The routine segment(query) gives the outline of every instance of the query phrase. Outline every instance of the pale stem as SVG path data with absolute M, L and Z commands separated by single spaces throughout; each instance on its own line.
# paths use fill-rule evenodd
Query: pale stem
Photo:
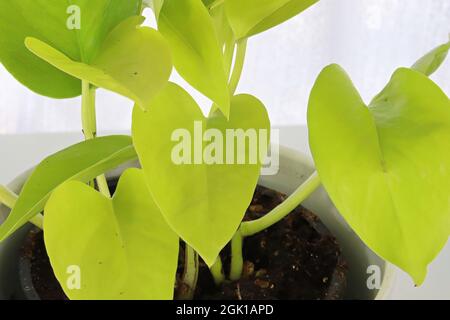
M 82 80 L 82 121 L 83 133 L 86 140 L 94 139 L 97 135 L 96 116 L 96 105 L 95 107 L 96 89 L 89 82 Z M 110 191 L 107 182 L 105 175 L 101 175 L 96 178 L 98 188 L 101 193 L 107 197 L 111 197 Z
M 234 39 L 231 39 L 230 41 L 225 44 L 224 56 L 225 68 L 226 72 L 227 70 L 227 80 L 229 80 L 231 73 L 232 70 L 231 69 L 233 64 L 233 60 L 236 46 Z
M 6 187 L 2 185 L 0 185 L 0 203 L 2 203 L 6 206 L 11 209 L 13 209 L 17 201 L 18 197 L 17 195 Z M 43 218 L 42 214 L 37 214 L 37 215 L 30 219 L 29 222 L 31 223 L 42 230 L 43 228 Z
M 216 261 L 214 265 L 210 268 L 211 273 L 214 279 L 215 284 L 218 286 L 224 282 L 225 280 L 225 276 L 223 270 L 222 262 L 220 256 L 219 256 Z
M 194 297 L 195 291 L 197 284 L 199 268 L 199 260 L 198 255 L 193 248 L 192 248 L 187 244 L 185 244 L 185 261 L 183 277 L 182 282 L 186 286 L 179 298 L 183 300 L 192 300 Z
M 232 255 L 231 262 L 230 276 L 229 274 L 230 280 L 234 281 L 239 280 L 242 275 L 243 265 L 243 257 L 242 253 L 243 241 L 243 237 L 239 229 L 234 236 L 231 242 L 231 251 Z
M 242 73 L 245 61 L 246 52 L 247 48 L 247 39 L 242 39 L 237 42 L 236 56 L 232 74 L 230 80 L 229 87 L 231 95 L 234 95 L 238 86 Z
M 321 184 L 319 176 L 317 172 L 314 172 L 297 190 L 282 203 L 266 215 L 259 219 L 247 222 L 243 222 L 231 241 L 231 246 L 232 254 L 231 261 L 230 280 L 237 280 L 241 277 L 243 269 L 243 257 L 242 252 L 243 242 L 245 238 L 256 234 L 270 227 L 283 219 L 316 190 Z
M 314 192 L 321 184 L 320 178 L 317 172 L 314 172 L 305 183 L 304 183 L 291 195 L 282 203 L 266 215 L 259 219 L 242 223 L 240 229 L 241 234 L 245 237 L 254 235 L 268 228 L 281 220 L 285 217 Z

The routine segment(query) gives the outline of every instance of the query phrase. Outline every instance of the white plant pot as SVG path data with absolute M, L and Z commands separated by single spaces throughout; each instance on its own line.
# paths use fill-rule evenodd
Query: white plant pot
M 323 188 L 319 188 L 303 205 L 319 216 L 322 221 L 337 238 L 349 267 L 346 299 L 356 299 L 360 300 L 371 299 L 387 299 L 392 289 L 394 278 L 394 268 L 388 263 L 382 260 L 369 249 L 364 244 L 346 223 L 333 205 Z M 280 155 L 279 170 L 277 175 L 261 177 L 260 184 L 264 186 L 287 194 L 291 193 L 309 177 L 314 171 L 313 163 L 306 156 L 299 152 L 286 148 L 280 147 Z M 9 238 L 0 244 L 0 299 L 22 298 L 18 268 L 18 255 L 27 233 L 31 226 L 26 225 Z M 381 273 L 381 285 L 379 289 L 368 289 L 367 280 L 369 276 L 367 272 L 369 266 L 377 266 Z M 15 179 L 7 186 L 18 194 L 30 173 L 30 170 Z M 136 162 L 117 169 L 110 173 L 108 177 L 117 177 L 126 167 L 137 166 Z M 2 223 L 9 213 L 9 209 L 0 205 L 0 223 Z

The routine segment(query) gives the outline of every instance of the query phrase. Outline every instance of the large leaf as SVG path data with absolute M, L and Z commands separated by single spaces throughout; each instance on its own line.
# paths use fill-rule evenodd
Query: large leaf
M 428 76 L 434 73 L 441 65 L 445 60 L 447 56 L 450 49 L 450 41 L 445 44 L 443 44 L 434 49 L 418 60 L 411 68 L 422 73 Z
M 11 0 L 9 1 L 0 1 L 0 61 L 19 81 L 32 90 L 43 95 L 58 98 L 64 98 L 76 96 L 81 93 L 81 82 L 58 70 L 35 56 L 26 49 L 24 43 L 25 37 L 34 37 L 42 40 L 63 53 L 75 61 L 89 63 L 97 54 L 104 40 L 109 32 L 122 21 L 131 16 L 139 14 L 141 0 L 34 0 Z M 80 29 L 69 29 L 66 25 L 74 11 L 68 10 L 71 5 L 78 6 L 81 19 Z
M 229 21 L 237 39 L 249 37 L 265 31 L 295 16 L 317 2 L 319 0 L 226 0 L 225 5 Z
M 395 72 L 389 84 L 368 108 L 364 103 L 345 72 L 339 66 L 331 65 L 321 73 L 311 93 L 308 115 L 311 148 L 319 174 L 327 191 L 340 212 L 358 234 L 376 253 L 409 273 L 417 284 L 421 284 L 426 276 L 427 265 L 435 258 L 446 242 L 449 234 L 450 220 L 450 100 L 432 81 L 422 74 L 409 69 L 400 69 Z
M 229 122 L 218 110 L 206 119 L 195 102 L 183 89 L 171 83 L 154 101 L 150 112 L 145 113 L 135 107 L 133 117 L 133 140 L 155 200 L 168 222 L 181 238 L 197 251 L 210 267 L 214 263 L 220 251 L 231 239 L 237 229 L 252 198 L 260 172 L 261 162 L 259 158 L 252 165 L 249 156 L 249 143 L 239 150 L 235 144 L 235 161 L 238 156 L 245 156 L 245 164 L 228 164 L 224 157 L 231 156 L 231 151 L 225 152 L 221 146 L 220 137 L 212 136 L 206 138 L 219 144 L 213 152 L 214 144 L 202 140 L 202 135 L 211 129 L 225 137 L 227 129 L 259 130 L 264 129 L 269 133 L 270 125 L 266 110 L 260 101 L 250 95 L 240 95 L 232 98 L 230 118 Z M 216 163 L 203 158 L 204 153 L 217 155 Z M 253 145 L 263 154 L 267 144 L 261 148 L 257 145 Z M 182 163 L 177 158 L 178 156 L 190 158 Z M 184 152 L 178 148 L 186 143 Z
M 160 13 L 158 23 L 159 30 L 169 42 L 173 54 L 175 67 L 181 76 L 195 88 L 212 100 L 216 103 L 225 116 L 229 116 L 230 101 L 230 97 L 221 48 L 218 40 L 213 21 L 201 0 L 165 0 Z
M 173 295 L 178 258 L 179 239 L 166 223 L 149 192 L 142 172 L 138 169 L 129 169 L 121 177 L 114 197 L 110 199 L 84 184 L 74 181 L 65 183 L 55 190 L 45 208 L 44 232 L 46 248 L 55 274 L 67 296 L 72 299 L 172 299 Z M 79 289 L 73 281 L 68 281 L 70 276 L 76 276 L 79 270 Z M 68 269 L 74 272 L 68 274 Z
M 45 159 L 38 165 L 25 184 L 13 209 L 5 222 L 0 227 L 0 241 L 2 241 L 16 230 L 22 226 L 31 218 L 42 211 L 48 198 L 53 190 L 65 181 L 72 180 L 76 180 L 87 182 L 101 174 L 137 157 L 130 137 L 126 136 L 109 136 L 94 139 L 77 144 L 59 152 Z
M 38 56 L 61 70 L 73 76 L 91 83 L 96 86 L 110 90 L 132 99 L 142 108 L 146 109 L 153 98 L 167 83 L 172 69 L 171 57 L 169 48 L 162 36 L 156 30 L 146 27 L 139 26 L 145 19 L 140 16 L 134 16 L 124 21 L 110 33 L 104 42 L 100 54 L 89 64 L 78 62 L 71 59 L 42 41 L 32 38 L 27 38 L 26 43 L 27 47 Z

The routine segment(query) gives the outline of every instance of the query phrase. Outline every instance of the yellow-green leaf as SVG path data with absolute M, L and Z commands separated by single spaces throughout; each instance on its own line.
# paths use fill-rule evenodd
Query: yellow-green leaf
M 81 93 L 81 82 L 38 58 L 26 49 L 24 43 L 25 37 L 34 37 L 44 41 L 74 61 L 89 63 L 98 53 L 102 44 L 108 33 L 124 20 L 131 16 L 138 15 L 142 0 L 10 0 L 0 1 L 0 61 L 15 78 L 30 89 L 40 94 L 56 98 L 67 98 L 76 96 Z
M 108 136 L 98 138 L 73 145 L 50 156 L 43 160 L 34 170 L 26 182 L 13 209 L 5 222 L 0 225 L 0 242 L 21 227 L 37 214 L 43 211 L 46 202 L 55 188 L 67 181 L 74 180 L 86 182 L 122 164 L 137 158 L 130 136 Z
M 84 184 L 74 181 L 63 184 L 53 193 L 45 208 L 44 231 L 45 244 L 54 272 L 68 298 L 78 300 L 169 299 L 173 297 L 178 258 L 179 239 L 166 223 L 148 190 L 144 177 L 139 169 L 129 169 L 121 177 L 114 197 L 110 199 Z
M 59 51 L 42 41 L 34 38 L 26 38 L 26 45 L 33 53 L 59 69 L 75 77 L 89 82 L 99 87 L 118 93 L 135 101 L 141 108 L 146 109 L 155 95 L 166 85 L 171 73 L 172 67 L 170 50 L 165 40 L 155 29 L 139 26 L 145 18 L 138 16 L 134 16 L 124 21 L 110 33 L 104 42 L 99 54 L 90 64 L 74 61 Z
M 181 238 L 198 252 L 209 266 L 214 263 L 219 253 L 232 238 L 243 218 L 247 207 L 250 203 L 259 177 L 262 159 L 258 156 L 263 152 L 269 141 L 270 123 L 264 105 L 257 99 L 248 95 L 239 95 L 232 98 L 229 122 L 218 110 L 206 118 L 190 95 L 177 85 L 170 83 L 154 101 L 149 112 L 144 112 L 138 108 L 133 109 L 133 140 L 155 201 L 158 205 L 168 222 Z M 226 141 L 228 128 L 234 134 L 240 129 L 245 140 L 242 148 L 237 146 L 243 141 L 233 136 Z M 258 141 L 249 142 L 248 130 L 256 135 Z M 234 150 L 234 160 L 226 161 L 233 154 L 227 147 Z M 265 130 L 267 140 L 262 140 L 260 134 Z M 209 136 L 209 142 L 204 140 L 204 134 Z M 243 162 L 236 161 L 243 158 Z
M 447 56 L 450 49 L 450 41 L 445 44 L 443 44 L 434 49 L 418 60 L 411 68 L 422 73 L 428 76 L 432 75 L 441 65 L 445 60 Z
M 320 178 L 334 203 L 351 226 L 366 244 L 383 258 L 395 264 L 410 274 L 418 286 L 424 281 L 428 264 L 436 257 L 447 241 L 450 228 L 450 100 L 441 89 L 426 76 L 410 69 L 403 68 L 396 71 L 388 85 L 369 107 L 364 103 L 347 75 L 339 66 L 331 65 L 323 70 L 315 84 L 309 101 L 308 120 L 311 148 Z
M 227 15 L 232 28 L 237 39 L 246 38 L 258 34 L 278 25 L 302 12 L 317 2 L 319 0 L 226 0 L 225 3 Z
M 226 72 L 224 65 L 222 49 L 219 42 L 213 21 L 208 11 L 201 0 L 165 0 L 159 15 L 158 26 L 160 31 L 169 42 L 173 55 L 175 68 L 178 72 L 189 84 L 216 103 L 225 116 L 229 117 L 230 101 L 230 97 Z

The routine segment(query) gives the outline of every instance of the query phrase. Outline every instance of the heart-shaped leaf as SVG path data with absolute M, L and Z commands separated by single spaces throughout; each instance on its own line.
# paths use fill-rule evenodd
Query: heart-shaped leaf
M 67 296 L 72 299 L 172 299 L 173 295 L 178 258 L 179 239 L 167 224 L 153 200 L 148 190 L 144 176 L 139 169 L 129 169 L 121 177 L 114 197 L 110 199 L 84 184 L 76 181 L 68 182 L 57 188 L 50 198 L 45 209 L 44 234 L 46 248 L 54 271 Z M 79 283 L 73 277 L 77 276 L 79 271 Z
M 162 36 L 154 29 L 139 26 L 145 19 L 139 16 L 134 16 L 123 22 L 111 32 L 104 42 L 100 54 L 89 64 L 73 61 L 62 53 L 41 41 L 33 38 L 27 38 L 26 45 L 35 54 L 59 69 L 73 76 L 91 83 L 98 87 L 104 88 L 120 94 L 133 100 L 142 108 L 147 108 L 151 100 L 167 83 L 172 69 L 170 50 Z
M 174 59 L 175 68 L 184 79 L 195 88 L 216 103 L 225 116 L 229 116 L 230 101 L 230 97 L 226 72 L 224 65 L 222 51 L 217 36 L 213 21 L 207 9 L 200 0 L 165 0 L 159 16 L 158 25 L 160 31 L 168 41 L 170 45 Z
M 118 0 L 114 1 L 106 0 L 22 0 L 18 1 L 0 1 L 0 61 L 15 78 L 32 90 L 43 95 L 58 98 L 65 98 L 77 96 L 81 93 L 81 82 L 74 78 L 60 71 L 38 58 L 26 49 L 24 43 L 25 37 L 34 37 L 44 41 L 75 61 L 90 63 L 97 54 L 105 38 L 111 30 L 128 17 L 139 14 L 141 0 Z
M 213 264 L 222 248 L 229 242 L 236 231 L 252 198 L 259 176 L 261 165 L 259 154 L 267 150 L 268 138 L 270 124 L 266 110 L 260 101 L 250 95 L 240 95 L 232 98 L 229 122 L 219 111 L 206 118 L 190 95 L 177 85 L 170 83 L 154 101 L 149 112 L 144 112 L 135 107 L 133 117 L 133 140 L 155 201 L 170 225 L 180 237 L 198 252 L 209 266 Z M 251 145 L 244 140 L 244 147 L 238 148 L 238 142 L 232 147 L 233 137 L 226 139 L 227 134 L 237 133 L 233 129 L 238 129 L 258 135 L 266 130 L 267 136 L 265 141 L 259 137 Z M 238 164 L 236 160 L 243 156 L 246 164 Z
M 240 39 L 249 37 L 265 31 L 295 16 L 319 1 L 317 0 L 226 0 L 225 3 L 227 15 L 236 38 Z
M 450 41 L 445 44 L 443 44 L 434 49 L 418 60 L 411 68 L 422 73 L 428 76 L 432 75 L 441 65 L 445 60 L 447 56 L 450 49 Z
M 48 157 L 38 165 L 26 182 L 14 207 L 7 219 L 0 227 L 0 241 L 3 240 L 23 225 L 34 216 L 42 211 L 52 191 L 62 183 L 69 180 L 76 180 L 87 182 L 96 177 L 122 164 L 137 158 L 137 156 L 132 144 L 131 138 L 127 136 L 107 136 L 79 143 Z
M 346 74 L 339 66 L 331 65 L 320 74 L 311 93 L 308 115 L 311 148 L 320 177 L 333 202 L 355 231 L 376 253 L 409 273 L 417 284 L 421 284 L 425 278 L 427 265 L 436 257 L 448 239 L 450 222 L 450 101 L 438 86 L 421 73 L 408 69 L 397 69 L 385 90 L 367 107 Z

